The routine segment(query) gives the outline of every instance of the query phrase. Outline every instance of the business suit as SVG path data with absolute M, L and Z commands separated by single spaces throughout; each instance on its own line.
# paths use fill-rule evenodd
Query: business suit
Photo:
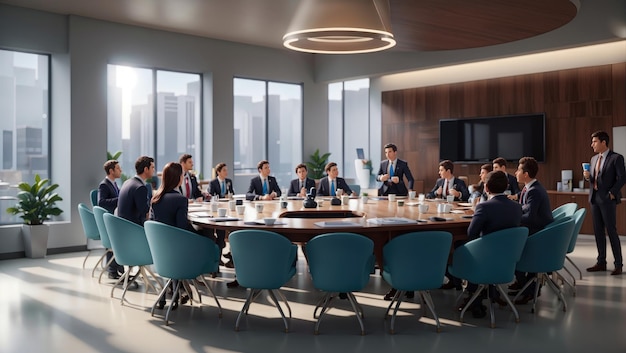
M 290 187 L 288 191 L 288 196 L 297 196 L 300 192 L 301 191 L 300 184 L 300 178 L 295 178 L 297 179 L 293 179 L 290 183 Z M 315 187 L 315 182 L 314 180 L 307 177 L 304 181 L 304 187 L 307 192 L 308 193 L 311 187 Z
M 119 216 L 142 226 L 146 219 L 146 217 L 150 207 L 150 202 L 148 189 L 144 181 L 138 176 L 128 179 L 123 185 L 120 191 L 118 202 L 117 213 Z
M 521 225 L 529 228 L 529 236 L 543 229 L 545 226 L 553 221 L 552 210 L 546 190 L 536 179 L 527 189 L 525 193 L 521 193 L 519 201 L 522 206 L 522 216 Z
M 251 201 L 260 199 L 260 197 L 264 195 L 262 182 L 260 176 L 256 176 L 251 179 L 250 184 L 248 191 L 246 195 L 246 199 Z M 268 194 L 275 192 L 277 196 L 281 196 L 281 191 L 276 180 L 274 176 L 267 176 L 268 186 Z
M 104 180 L 99 184 L 98 191 L 98 206 L 105 208 L 109 213 L 113 213 L 117 207 L 118 201 L 118 190 L 108 178 L 104 178 Z
M 513 175 L 507 173 L 507 175 L 509 186 L 507 190 L 511 191 L 511 195 L 518 195 L 521 190 L 519 186 L 519 184 L 516 177 Z
M 407 163 L 401 159 L 396 159 L 393 175 L 398 177 L 399 181 L 397 184 L 392 182 L 390 179 L 384 182 L 381 181 L 381 176 L 389 173 L 389 167 L 390 161 L 388 160 L 381 161 L 376 180 L 382 182 L 382 184 L 378 191 L 378 196 L 385 196 L 389 194 L 395 194 L 400 196 L 404 196 L 408 195 L 408 191 L 409 189 L 413 190 L 414 180 Z M 405 176 L 408 182 L 408 190 L 404 181 Z
M 319 187 L 318 192 L 317 190 L 317 195 L 322 196 L 331 196 L 331 190 L 328 177 L 325 177 L 320 180 Z M 348 185 L 343 178 L 337 177 L 335 180 L 336 185 L 335 186 L 335 191 L 338 189 L 342 189 L 345 195 L 351 195 L 352 191 Z
M 221 183 L 219 179 L 215 178 L 209 182 L 208 193 L 212 196 L 216 196 L 222 198 L 224 198 L 226 195 L 222 193 L 221 188 Z M 224 179 L 225 185 L 225 189 L 226 193 L 233 195 L 234 191 L 232 185 L 232 180 L 228 178 Z
M 467 231 L 468 240 L 476 239 L 485 234 L 491 233 L 499 230 L 514 227 L 518 227 L 521 223 L 522 209 L 520 204 L 507 198 L 505 194 L 498 194 L 487 200 L 476 205 L 474 214 Z
M 455 197 L 455 201 L 467 201 L 469 197 L 469 191 L 464 181 L 455 177 L 454 176 L 451 183 L 454 189 L 461 193 L 460 194 L 459 197 Z M 430 199 L 438 197 L 436 193 L 439 188 L 443 188 L 445 184 L 445 178 L 439 178 L 436 182 L 434 188 L 425 196 Z M 440 196 L 444 198 L 446 196 Z
M 601 165 L 597 178 L 597 190 L 593 188 L 596 181 L 596 173 L 595 171 L 599 156 L 599 154 L 594 155 L 590 162 L 590 182 L 591 188 L 589 196 L 589 201 L 591 205 L 595 238 L 598 251 L 597 264 L 606 265 L 606 239 L 605 232 L 608 236 L 614 258 L 614 263 L 616 268 L 623 266 L 621 246 L 618 234 L 616 230 L 616 205 L 621 202 L 621 189 L 626 181 L 626 176 L 624 158 L 621 154 L 608 150 L 606 157 Z M 614 199 L 611 199 L 610 195 L 614 195 Z
M 161 196 L 161 198 L 158 203 L 153 203 L 151 208 L 150 219 L 179 228 L 191 231 L 195 231 L 188 220 L 188 200 L 181 194 L 175 190 L 171 190 Z
M 191 199 L 195 199 L 203 197 L 202 193 L 199 187 L 198 186 L 198 182 L 196 176 L 190 173 L 186 173 L 184 177 L 189 179 L 190 192 L 191 194 L 186 198 Z M 180 193 L 184 195 L 185 184 L 184 180 L 183 182 L 179 188 Z

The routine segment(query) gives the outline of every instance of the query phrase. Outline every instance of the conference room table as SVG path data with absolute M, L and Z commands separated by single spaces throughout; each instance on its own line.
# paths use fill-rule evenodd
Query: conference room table
M 377 265 L 382 269 L 383 263 L 383 246 L 394 237 L 410 232 L 436 230 L 449 231 L 453 236 L 453 242 L 466 239 L 466 233 L 471 217 L 465 214 L 468 205 L 463 203 L 452 203 L 452 213 L 437 213 L 438 204 L 445 200 L 426 200 L 422 202 L 429 205 L 428 211 L 420 214 L 417 200 L 397 199 L 404 201 L 404 205 L 399 205 L 397 201 L 389 201 L 386 197 L 370 198 L 365 202 L 360 198 L 352 197 L 347 204 L 331 205 L 330 198 L 316 198 L 317 203 L 323 199 L 323 205 L 315 208 L 304 208 L 302 199 L 288 199 L 284 208 L 280 200 L 262 201 L 243 201 L 246 210 L 242 216 L 229 208 L 228 200 L 220 200 L 217 207 L 229 209 L 225 217 L 218 217 L 218 212 L 212 212 L 209 202 L 189 204 L 189 219 L 195 225 L 202 228 L 225 230 L 227 234 L 233 231 L 244 229 L 259 229 L 272 231 L 280 234 L 297 244 L 304 244 L 317 235 L 334 232 L 354 232 L 365 236 L 373 240 Z M 265 225 L 264 218 L 276 218 L 275 225 Z M 257 212 L 256 204 L 263 204 L 263 212 Z M 437 216 L 440 220 L 431 220 Z

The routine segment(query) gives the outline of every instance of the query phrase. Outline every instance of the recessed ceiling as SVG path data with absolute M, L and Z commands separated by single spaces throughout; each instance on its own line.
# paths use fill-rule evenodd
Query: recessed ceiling
M 211 38 L 282 49 L 282 37 L 286 32 L 300 2 L 295 0 L 0 0 L 2 3 L 66 15 L 70 14 L 97 19 Z M 410 51 L 427 51 L 472 48 L 499 44 L 537 36 L 565 25 L 577 15 L 577 7 L 569 0 L 553 0 L 547 1 L 525 0 L 390 0 L 392 31 L 397 39 L 397 47 L 391 50 Z

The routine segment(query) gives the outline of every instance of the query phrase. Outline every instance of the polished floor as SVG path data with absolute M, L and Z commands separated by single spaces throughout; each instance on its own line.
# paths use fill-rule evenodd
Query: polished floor
M 234 331 L 234 324 L 246 293 L 242 288 L 228 289 L 225 284 L 233 278 L 233 271 L 225 268 L 220 276 L 208 282 L 215 288 L 223 308 L 223 317 L 218 319 L 218 312 L 211 297 L 203 296 L 203 304 L 185 305 L 172 313 L 170 326 L 166 326 L 161 311 L 151 318 L 149 309 L 156 297 L 153 293 L 144 293 L 144 287 L 128 292 L 125 303 L 120 305 L 121 290 L 115 289 L 114 298 L 110 298 L 111 281 L 107 279 L 101 284 L 91 276 L 91 269 L 98 257 L 99 251 L 88 260 L 86 270 L 81 268 L 85 252 L 48 256 L 44 259 L 0 260 L 0 353 L 25 352 L 251 352 L 459 352 L 626 352 L 626 276 L 611 276 L 607 273 L 584 273 L 584 280 L 578 280 L 576 297 L 566 288 L 567 311 L 563 312 L 555 295 L 547 288 L 543 288 L 536 314 L 530 313 L 530 305 L 518 306 L 522 322 L 515 324 L 511 310 L 496 309 L 496 329 L 489 328 L 489 318 L 475 319 L 468 312 L 463 323 L 459 322 L 459 314 L 453 309 L 457 291 L 433 290 L 432 296 L 442 323 L 442 333 L 437 333 L 430 315 L 422 318 L 419 301 L 403 304 L 394 335 L 388 334 L 389 320 L 383 319 L 387 304 L 381 297 L 389 288 L 379 275 L 372 275 L 368 287 L 355 295 L 365 310 L 366 335 L 361 337 L 359 326 L 346 300 L 337 300 L 339 309 L 332 309 L 322 323 L 320 335 L 314 335 L 313 308 L 320 294 L 313 289 L 302 256 L 298 265 L 298 274 L 282 289 L 292 305 L 293 315 L 290 332 L 286 334 L 278 312 L 263 296 L 252 306 L 239 331 Z M 576 249 L 570 256 L 581 268 L 593 265 L 596 251 L 592 237 L 582 235 L 579 239 Z

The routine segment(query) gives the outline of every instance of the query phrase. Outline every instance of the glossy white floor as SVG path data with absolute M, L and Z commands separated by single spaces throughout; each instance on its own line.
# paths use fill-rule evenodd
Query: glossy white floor
M 543 288 L 536 314 L 530 314 L 530 305 L 520 306 L 521 323 L 515 324 L 511 310 L 496 309 L 496 329 L 490 329 L 488 318 L 474 320 L 469 312 L 463 324 L 458 321 L 459 315 L 453 308 L 457 291 L 433 290 L 432 295 L 443 326 L 441 334 L 436 333 L 431 316 L 421 317 L 420 304 L 411 302 L 403 305 L 402 316 L 397 319 L 395 336 L 388 333 L 389 320 L 382 320 L 387 304 L 381 297 L 389 288 L 379 275 L 372 275 L 368 288 L 356 295 L 365 310 L 366 335 L 362 336 L 347 301 L 339 300 L 340 309 L 332 309 L 322 324 L 320 336 L 313 335 L 314 320 L 311 313 L 320 294 L 312 288 L 303 257 L 299 261 L 297 274 L 283 289 L 293 308 L 290 333 L 283 333 L 283 324 L 276 309 L 268 304 L 266 298 L 253 305 L 239 332 L 234 331 L 234 323 L 246 292 L 241 288 L 227 289 L 225 285 L 233 276 L 232 270 L 224 270 L 221 276 L 210 282 L 220 297 L 224 315 L 220 320 L 213 300 L 204 296 L 203 304 L 185 305 L 173 313 L 171 326 L 165 326 L 161 313 L 151 318 L 149 308 L 156 297 L 153 293 L 145 294 L 142 287 L 127 294 L 127 303 L 120 305 L 121 290 L 116 290 L 114 300 L 109 297 L 111 287 L 109 279 L 100 284 L 90 276 L 91 268 L 83 270 L 81 266 L 85 252 L 50 256 L 39 260 L 25 259 L 0 261 L 0 352 L 300 352 L 386 352 L 390 351 L 451 352 L 455 351 L 508 352 L 626 352 L 626 276 L 611 276 L 607 273 L 584 273 L 584 279 L 577 281 L 577 297 L 567 290 L 568 311 L 563 312 L 554 294 L 547 288 Z M 572 258 L 582 268 L 592 265 L 595 260 L 595 244 L 591 236 L 581 236 Z M 93 266 L 98 256 L 92 256 L 87 264 Z

